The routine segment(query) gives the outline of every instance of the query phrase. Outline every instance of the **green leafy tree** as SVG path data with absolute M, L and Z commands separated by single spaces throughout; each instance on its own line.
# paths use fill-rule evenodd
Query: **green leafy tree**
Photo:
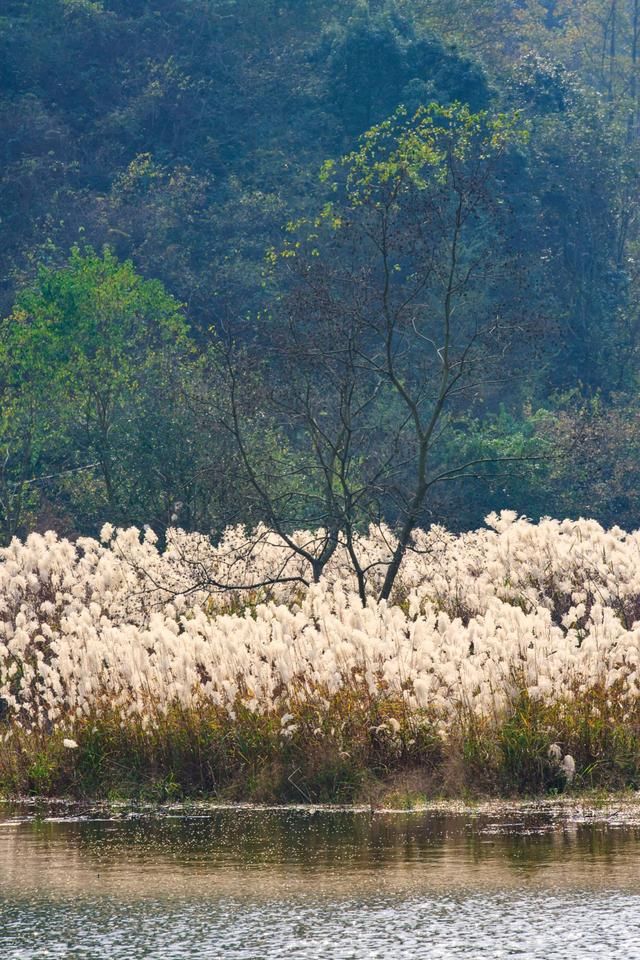
M 97 500 L 115 516 L 119 512 L 126 483 L 121 464 L 121 451 L 130 444 L 132 426 L 146 383 L 162 357 L 171 356 L 173 361 L 188 357 L 190 349 L 187 330 L 180 304 L 156 281 L 141 279 L 130 262 L 120 262 L 106 249 L 101 256 L 90 249 L 73 248 L 67 267 L 60 270 L 41 268 L 36 284 L 21 293 L 10 316 L 0 325 L 0 365 L 4 413 L 2 427 L 6 462 L 15 465 L 14 490 L 46 481 L 50 473 L 61 478 L 85 473 L 98 482 Z M 20 527 L 16 516 L 4 520 L 14 529 Z

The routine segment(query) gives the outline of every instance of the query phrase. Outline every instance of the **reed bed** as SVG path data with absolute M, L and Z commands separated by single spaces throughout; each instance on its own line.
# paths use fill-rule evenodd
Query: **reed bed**
M 33 535 L 0 551 L 0 792 L 41 794 L 187 796 L 320 801 L 376 798 L 387 784 L 423 794 L 515 794 L 593 787 L 637 787 L 640 783 L 640 533 L 604 529 L 593 520 L 529 522 L 507 511 L 487 518 L 487 528 L 457 536 L 437 527 L 416 534 L 388 604 L 374 599 L 394 540 L 389 530 L 373 530 L 356 544 L 369 569 L 369 599 L 362 605 L 346 550 L 338 549 L 316 584 L 301 558 L 271 530 L 228 529 L 217 544 L 205 536 L 171 530 L 162 549 L 151 531 L 103 529 L 101 539 L 61 540 L 55 534 Z M 311 545 L 320 534 L 300 530 L 298 542 Z

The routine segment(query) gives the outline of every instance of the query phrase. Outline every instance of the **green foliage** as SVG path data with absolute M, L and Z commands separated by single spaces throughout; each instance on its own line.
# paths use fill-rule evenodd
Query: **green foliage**
M 178 352 L 186 346 L 187 328 L 178 303 L 165 292 L 161 282 L 140 279 L 130 262 L 120 263 L 107 248 L 101 257 L 89 248 L 85 252 L 74 246 L 67 266 L 61 270 L 40 268 L 36 284 L 19 295 L 13 313 L 2 325 L 2 360 L 6 367 L 6 382 L 13 387 L 24 385 L 25 378 L 63 390 L 82 405 L 88 396 L 100 396 L 104 405 L 114 404 L 119 393 L 134 386 L 142 363 L 156 352 L 171 346 Z
M 406 104 L 411 111 L 436 99 L 445 102 L 460 100 L 470 104 L 474 110 L 487 105 L 489 94 L 486 80 L 479 65 L 461 56 L 430 33 L 417 29 L 412 15 L 402 16 L 394 4 L 386 4 L 383 10 L 374 10 L 372 4 L 358 4 L 346 23 L 334 22 L 327 33 L 331 43 L 328 61 L 328 98 L 349 134 L 358 134 L 393 113 L 399 103 Z
M 129 262 L 121 263 L 106 249 L 101 257 L 89 248 L 83 252 L 75 247 L 64 270 L 40 269 L 36 283 L 21 293 L 10 316 L 0 324 L 0 366 L 3 389 L 2 444 L 6 450 L 6 490 L 33 492 L 39 477 L 54 472 L 64 482 L 82 477 L 93 489 L 92 497 L 117 512 L 121 500 L 120 453 L 131 439 L 131 425 L 147 381 L 169 352 L 176 363 L 189 352 L 187 329 L 179 304 L 165 292 L 160 282 L 141 280 Z M 7 511 L 5 536 L 20 528 L 19 518 Z
M 405 108 L 401 108 L 388 120 L 366 132 L 359 149 L 348 155 L 343 162 L 347 170 L 347 192 L 351 203 L 360 202 L 381 188 L 394 191 L 406 180 L 421 191 L 446 180 L 449 164 L 486 164 L 493 154 L 498 154 L 514 143 L 526 143 L 526 131 L 517 127 L 517 115 L 472 113 L 467 105 L 458 102 L 446 107 L 434 103 L 421 108 L 410 119 Z M 324 177 L 330 168 L 325 166 Z
M 458 449 L 529 456 L 533 438 L 551 437 L 560 449 L 537 445 L 549 462 L 525 463 L 511 475 L 488 467 L 473 488 L 464 480 L 438 489 L 423 519 L 445 519 L 454 526 L 477 525 L 488 508 L 509 505 L 524 513 L 589 513 L 632 526 L 639 522 L 631 498 L 640 462 L 623 410 L 635 422 L 638 273 L 637 180 L 640 103 L 637 5 L 621 0 L 513 4 L 507 0 L 345 0 L 162 0 L 7 0 L 0 14 L 0 126 L 4 150 L 1 178 L 0 316 L 12 318 L 0 337 L 0 508 L 3 537 L 52 524 L 67 532 L 92 531 L 104 516 L 164 527 L 171 519 L 208 528 L 259 515 L 249 490 L 238 490 L 237 463 L 222 424 L 225 404 L 217 343 L 208 355 L 209 328 L 221 331 L 241 316 L 250 318 L 242 335 L 268 352 L 274 327 L 262 320 L 287 293 L 289 278 L 264 271 L 264 250 L 296 254 L 300 237 L 282 231 L 283 222 L 300 223 L 318 262 L 322 244 L 346 224 L 341 202 L 376 193 L 380 200 L 399 184 L 436 187 L 450 159 L 467 167 L 470 156 L 497 156 L 503 222 L 489 244 L 511 258 L 499 283 L 474 288 L 467 313 L 518 301 L 522 315 L 522 342 L 504 365 L 534 358 L 527 384 L 501 375 L 479 389 L 473 410 L 453 413 L 454 439 L 444 438 L 437 458 L 444 470 Z M 303 485 L 312 483 L 308 464 L 290 460 L 300 427 L 264 426 L 264 410 L 254 409 L 249 424 L 256 461 L 271 455 Z M 604 406 L 599 415 L 553 399 L 577 389 L 588 406 L 596 395 Z M 395 413 L 385 399 L 375 411 L 376 425 L 389 425 Z M 580 435 L 591 452 L 593 471 L 574 440 Z M 337 243 L 323 265 L 341 266 Z M 395 263 L 401 276 L 408 256 Z M 381 509 L 394 520 L 391 503 Z
M 207 354 L 196 353 L 181 306 L 158 281 L 141 279 L 129 261 L 121 262 L 107 248 L 102 254 L 75 247 L 63 269 L 40 268 L 35 284 L 22 291 L 10 316 L 0 324 L 0 364 L 2 391 L 0 444 L 5 453 L 0 475 L 3 538 L 30 529 L 36 515 L 71 532 L 93 531 L 107 518 L 125 523 L 153 523 L 160 533 L 171 521 L 218 530 L 242 511 L 242 485 L 230 486 L 235 457 L 219 422 L 224 402 L 215 339 Z M 260 442 L 267 443 L 269 435 L 262 424 Z
M 506 790 L 515 790 L 520 793 L 547 792 L 551 789 L 561 787 L 564 781 L 550 757 L 549 751 L 551 746 L 550 731 L 544 727 L 544 719 L 534 705 L 528 702 L 528 698 L 523 697 L 521 702 L 503 725 L 500 731 L 499 741 L 500 759 L 500 772 Z

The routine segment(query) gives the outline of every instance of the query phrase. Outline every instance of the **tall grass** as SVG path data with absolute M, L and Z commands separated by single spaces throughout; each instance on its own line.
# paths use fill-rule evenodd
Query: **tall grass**
M 537 525 L 504 514 L 489 518 L 489 528 L 457 537 L 437 528 L 416 536 L 415 550 L 406 557 L 391 603 L 360 602 L 345 552 L 337 551 L 321 583 L 304 587 L 307 572 L 272 532 L 229 531 L 219 544 L 175 530 L 162 552 L 149 532 L 106 530 L 103 542 L 86 539 L 73 544 L 49 534 L 16 541 L 0 553 L 0 791 L 6 794 L 143 795 L 159 799 L 188 796 L 307 801 L 373 799 L 405 776 L 428 795 L 534 793 L 596 787 L 619 788 L 640 786 L 640 534 L 604 530 L 592 521 L 544 521 Z M 357 548 L 377 561 L 393 546 L 388 531 L 361 538 Z M 272 579 L 274 571 L 287 573 L 287 581 L 259 590 L 241 586 Z
M 434 717 L 407 714 L 403 700 L 365 697 L 356 686 L 327 699 L 309 700 L 285 715 L 253 713 L 241 704 L 233 714 L 207 703 L 186 707 L 179 704 L 153 713 L 152 723 L 108 709 L 74 723 L 75 748 L 65 747 L 61 730 L 14 729 L 0 752 L 0 794 L 90 797 L 135 797 L 161 801 L 191 797 L 282 802 L 337 802 L 374 801 L 409 776 L 415 791 L 426 797 L 534 795 L 584 789 L 640 789 L 640 705 L 630 715 L 607 690 L 594 688 L 586 697 L 548 704 L 525 695 L 497 721 L 461 713 L 444 736 Z M 560 764 L 568 753 L 575 761 L 576 775 L 569 779 Z

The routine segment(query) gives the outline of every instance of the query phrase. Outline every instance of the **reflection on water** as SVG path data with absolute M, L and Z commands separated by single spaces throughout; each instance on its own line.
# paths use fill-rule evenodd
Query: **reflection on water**
M 575 823 L 549 811 L 511 816 L 351 812 L 203 809 L 192 815 L 96 814 L 82 818 L 24 815 L 24 811 L 0 807 L 0 960 L 30 958 L 241 958 L 245 960 L 286 957 L 363 960 L 369 958 L 610 957 L 640 958 L 640 827 L 603 822 Z

